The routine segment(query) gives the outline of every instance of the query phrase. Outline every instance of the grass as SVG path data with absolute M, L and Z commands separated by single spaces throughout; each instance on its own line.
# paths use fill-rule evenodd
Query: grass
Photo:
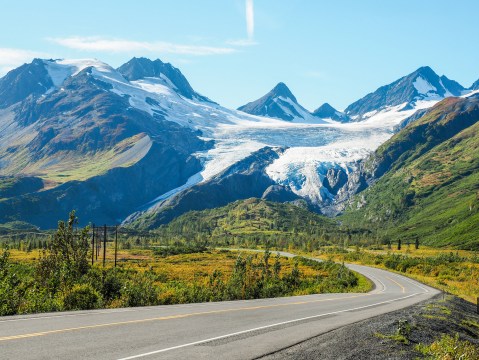
M 429 345 L 419 344 L 414 348 L 429 359 L 448 360 L 479 360 L 479 349 L 477 346 L 466 340 L 460 340 L 458 334 L 452 336 L 448 334 L 444 334 L 441 338 Z
M 461 324 L 475 330 L 477 335 L 478 335 L 479 338 L 479 322 L 470 319 L 466 319 L 461 322 Z
M 424 244 L 440 247 L 450 247 L 479 250 L 479 155 L 479 123 L 474 123 L 477 119 L 477 113 L 471 114 L 460 109 L 461 104 L 468 100 L 451 100 L 444 102 L 428 115 L 407 127 L 380 147 L 375 154 L 377 161 L 389 164 L 389 170 L 375 184 L 357 196 L 352 206 L 341 218 L 344 224 L 350 228 L 368 228 L 376 231 L 381 238 L 386 239 L 412 241 L 417 237 Z M 442 116 L 446 110 L 447 116 Z
M 388 339 L 401 343 L 405 344 L 409 344 L 409 340 L 403 335 L 399 334 L 387 335 L 376 332 L 374 335 L 379 338 L 384 339 Z
M 28 252 L 16 249 L 10 250 L 7 257 L 0 252 L 4 259 L 0 263 L 0 273 L 4 274 L 4 279 L 0 279 L 0 315 L 39 312 L 97 308 L 108 308 L 245 299 L 338 292 L 368 292 L 372 285 L 363 277 L 338 264 L 330 262 L 317 262 L 302 258 L 285 258 L 272 253 L 267 257 L 265 253 L 237 251 L 201 249 L 201 252 L 188 252 L 173 255 L 153 249 L 119 249 L 118 267 L 113 267 L 113 247 L 109 243 L 105 267 L 100 259 L 81 276 L 73 278 L 65 271 L 66 281 L 61 280 L 63 269 L 49 271 L 50 267 L 56 265 L 37 250 Z
M 317 255 L 323 258 L 341 262 L 348 262 L 377 267 L 400 273 L 444 291 L 458 296 L 472 303 L 476 303 L 479 292 L 479 259 L 476 252 L 468 251 L 455 251 L 426 247 L 415 250 L 412 245 L 409 250 L 405 246 L 401 250 L 389 249 L 385 246 L 380 248 L 376 246 L 375 250 L 355 248 L 349 248 L 347 252 L 339 248 L 331 247 L 325 248 Z
M 413 329 L 413 328 L 409 323 L 407 320 L 399 320 L 397 324 L 397 328 L 394 334 L 388 335 L 383 334 L 376 332 L 375 335 L 376 336 L 383 339 L 390 339 L 403 344 L 408 345 L 410 341 L 409 338 Z
M 137 154 L 133 154 L 131 158 L 125 161 L 121 160 L 122 155 L 134 146 L 145 135 L 142 133 L 123 140 L 107 151 L 103 151 L 95 153 L 75 155 L 70 151 L 57 152 L 54 157 L 46 157 L 34 162 L 26 160 L 22 167 L 18 169 L 18 162 L 14 163 L 16 168 L 12 169 L 6 168 L 5 172 L 28 174 L 33 174 L 43 179 L 45 183 L 45 189 L 51 188 L 66 182 L 74 180 L 83 181 L 94 176 L 102 174 L 115 167 L 127 167 L 137 162 L 142 155 L 145 155 L 141 151 Z M 10 184 L 5 182 L 0 184 L 0 190 Z

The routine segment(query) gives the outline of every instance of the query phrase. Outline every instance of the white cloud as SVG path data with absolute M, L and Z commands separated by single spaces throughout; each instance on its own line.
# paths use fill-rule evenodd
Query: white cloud
M 246 16 L 247 34 L 249 39 L 252 39 L 254 35 L 254 11 L 253 0 L 246 0 Z
M 196 56 L 229 54 L 237 51 L 236 49 L 228 47 L 224 47 L 202 46 L 177 44 L 166 42 L 157 42 L 135 41 L 120 39 L 113 39 L 97 37 L 69 37 L 65 38 L 49 38 L 49 40 L 62 46 L 72 49 L 83 51 L 112 52 L 137 52 L 142 51 L 162 53 L 186 55 L 198 55 Z
M 28 62 L 31 62 L 33 58 L 46 58 L 50 56 L 46 54 L 38 52 L 20 49 L 10 48 L 0 48 L 0 74 L 4 74 L 10 70 Z

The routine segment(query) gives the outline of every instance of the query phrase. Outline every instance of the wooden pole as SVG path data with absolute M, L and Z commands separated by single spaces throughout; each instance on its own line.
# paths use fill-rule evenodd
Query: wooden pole
M 117 256 L 118 240 L 118 226 L 116 226 L 115 229 L 115 256 L 114 265 L 116 268 L 117 264 Z
M 103 246 L 103 266 L 105 266 L 106 260 L 106 250 L 107 232 L 107 228 L 105 223 L 104 227 L 104 231 Z
M 94 262 L 95 252 L 96 252 L 95 247 L 95 226 L 93 223 L 92 228 L 92 257 L 91 261 L 93 267 Z
M 100 237 L 98 236 L 96 237 L 95 252 L 95 260 L 98 260 L 99 251 Z M 100 227 L 99 229 L 101 229 Z

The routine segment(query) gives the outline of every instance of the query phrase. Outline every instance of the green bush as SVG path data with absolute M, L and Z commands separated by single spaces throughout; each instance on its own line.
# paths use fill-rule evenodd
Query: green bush
M 63 299 L 64 310 L 84 310 L 93 309 L 97 308 L 101 306 L 101 297 L 99 293 L 89 284 L 75 284 L 71 290 L 66 293 Z
M 21 301 L 21 296 L 18 291 L 18 287 L 20 283 L 20 281 L 12 269 L 12 265 L 10 261 L 10 253 L 7 247 L 2 253 L 0 257 L 0 316 L 11 315 L 16 314 Z
M 127 282 L 121 291 L 121 297 L 123 305 L 129 307 L 143 306 L 156 305 L 158 302 L 158 296 L 159 292 L 157 287 L 154 285 L 153 281 L 146 276 L 137 275 Z
M 31 286 L 24 294 L 24 298 L 19 307 L 18 312 L 20 314 L 37 313 L 50 312 L 61 311 L 63 307 L 62 304 L 62 299 L 58 296 L 56 296 L 48 292 L 47 289 L 36 286 Z

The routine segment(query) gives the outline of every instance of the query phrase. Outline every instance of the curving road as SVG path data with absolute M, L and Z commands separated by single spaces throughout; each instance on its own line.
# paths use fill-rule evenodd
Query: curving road
M 381 314 L 406 307 L 434 296 L 439 291 L 408 278 L 383 270 L 357 265 L 347 265 L 353 270 L 363 274 L 374 282 L 375 290 L 365 294 L 326 294 L 268 299 L 192 304 L 45 314 L 7 317 L 0 318 L 0 359 L 6 359 L 185 359 L 254 359 L 290 346 L 333 329 Z

